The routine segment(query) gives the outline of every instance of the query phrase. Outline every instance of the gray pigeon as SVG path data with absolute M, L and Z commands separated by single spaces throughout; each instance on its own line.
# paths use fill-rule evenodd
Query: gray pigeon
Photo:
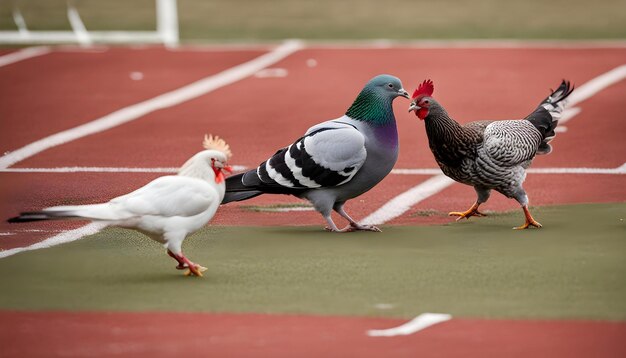
M 353 103 L 342 117 L 321 123 L 308 129 L 305 135 L 287 147 L 282 148 L 255 169 L 230 177 L 226 181 L 226 193 L 222 203 L 245 200 L 265 193 L 276 194 L 288 194 L 309 200 L 327 222 L 327 231 L 340 232 L 361 230 L 380 231 L 377 227 L 357 224 L 343 209 L 345 202 L 368 191 L 381 181 L 391 170 L 397 161 L 398 153 L 398 134 L 392 106 L 393 100 L 399 96 L 410 98 L 399 79 L 389 75 L 379 75 L 370 80 L 361 91 Z M 338 229 L 330 216 L 333 209 L 351 224 L 342 230 Z

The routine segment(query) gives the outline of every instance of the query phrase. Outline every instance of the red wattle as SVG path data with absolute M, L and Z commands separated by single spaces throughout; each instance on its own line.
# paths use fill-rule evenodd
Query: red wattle
M 215 176 L 215 181 L 218 185 L 219 184 L 225 180 L 225 177 L 221 170 L 221 168 L 217 168 L 213 167 L 212 169 L 214 170 Z
M 416 115 L 422 120 L 424 120 L 428 115 L 428 109 L 423 107 L 416 111 Z

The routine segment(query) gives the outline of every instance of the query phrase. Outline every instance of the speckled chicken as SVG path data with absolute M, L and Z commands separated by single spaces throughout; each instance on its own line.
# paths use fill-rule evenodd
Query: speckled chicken
M 528 197 L 522 185 L 526 176 L 526 171 L 536 154 L 549 154 L 552 149 L 549 143 L 555 136 L 555 130 L 566 99 L 574 91 L 569 81 L 563 80 L 559 87 L 540 103 L 536 109 L 523 120 L 477 121 L 461 125 L 451 118 L 446 111 L 432 96 L 434 89 L 432 81 L 428 80 L 423 82 L 413 94 L 409 112 L 414 111 L 417 116 L 424 121 L 431 151 L 444 174 L 458 182 L 473 186 L 477 194 L 477 201 L 465 212 L 450 212 L 449 216 L 458 216 L 457 220 L 474 216 L 485 216 L 477 208 L 488 200 L 491 190 L 495 190 L 510 198 L 516 199 L 522 207 L 526 220 L 524 224 L 513 229 L 525 229 L 531 226 L 539 228 L 542 226 L 531 215 L 528 209 Z

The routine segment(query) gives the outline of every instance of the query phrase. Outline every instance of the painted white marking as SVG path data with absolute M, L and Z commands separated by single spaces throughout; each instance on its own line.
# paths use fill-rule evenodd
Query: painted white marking
M 157 167 L 151 168 L 129 167 L 53 167 L 49 168 L 12 168 L 0 169 L 0 172 L 15 173 L 74 173 L 85 172 L 108 173 L 175 173 L 180 169 L 175 167 Z M 526 173 L 535 174 L 626 174 L 626 164 L 616 168 L 597 168 L 577 167 L 533 168 L 528 169 Z M 402 175 L 435 175 L 442 174 L 441 170 L 437 168 L 418 168 L 414 169 L 406 168 L 392 169 L 391 174 Z M 247 170 L 248 166 L 236 165 L 232 165 L 233 171 L 238 172 Z
M 442 174 L 442 173 L 441 169 L 437 168 L 424 168 L 408 169 L 404 169 L 401 168 L 397 169 L 392 169 L 391 174 L 408 175 L 437 175 Z
M 134 80 L 135 81 L 139 81 L 143 79 L 144 78 L 144 74 L 142 72 L 136 71 L 134 71 L 129 74 L 130 79 Z
M 578 103 L 588 99 L 602 90 L 626 78 L 626 64 L 616 67 L 616 68 L 597 77 L 576 88 L 568 98 L 568 105 L 573 106 Z
M 311 59 L 307 59 L 306 63 L 307 67 L 312 68 L 312 67 L 316 67 L 318 63 L 316 59 L 310 58 Z
M 12 168 L 0 169 L 0 172 L 19 173 L 76 173 L 80 172 L 121 173 L 176 173 L 180 169 L 175 167 L 147 168 L 117 167 L 56 167 L 54 168 Z M 233 171 L 243 171 L 247 169 L 247 166 L 233 165 L 232 167 Z
M 564 123 L 565 123 L 574 117 L 581 112 L 581 108 L 579 107 L 567 107 L 569 108 L 565 108 L 561 115 L 561 117 L 559 120 L 558 124 L 557 129 Z
M 395 307 L 393 304 L 381 303 L 377 303 L 379 304 L 375 304 L 374 307 L 381 310 L 387 310 L 391 309 Z
M 94 222 L 73 230 L 66 231 L 42 241 L 26 247 L 13 248 L 8 250 L 0 251 L 0 259 L 8 257 L 22 252 L 46 248 L 78 240 L 86 236 L 95 234 L 107 226 L 103 223 Z
M 261 70 L 254 74 L 255 77 L 260 78 L 278 78 L 287 77 L 289 71 L 283 68 L 267 68 L 269 69 L 265 69 Z
M 363 225 L 379 225 L 398 217 L 408 211 L 412 206 L 452 185 L 454 181 L 442 174 L 440 174 L 433 177 L 405 192 L 397 196 L 359 222 Z
M 275 208 L 268 207 L 266 208 L 260 207 L 254 208 L 258 211 L 265 212 L 296 212 L 309 211 L 313 211 L 315 210 L 312 206 L 310 207 L 281 207 Z
M 47 54 L 51 52 L 51 49 L 47 47 L 29 47 L 1 56 L 0 57 L 0 67 L 1 67 L 24 60 L 35 57 Z
M 579 107 L 568 107 L 570 108 L 565 108 L 561 114 L 561 117 L 555 130 L 556 133 L 563 133 L 567 132 L 568 128 L 564 124 L 573 118 L 581 112 L 581 108 Z
M 494 39 L 454 40 L 429 40 L 407 41 L 400 40 L 378 39 L 379 40 L 351 41 L 333 41 L 329 40 L 311 41 L 307 41 L 307 48 L 314 49 L 386 49 L 390 48 L 399 49 L 448 49 L 452 48 L 465 49 L 571 49 L 575 50 L 580 49 L 613 48 L 626 48 L 626 41 L 622 40 L 578 40 L 566 41 L 544 40 L 516 40 Z
M 379 330 L 371 330 L 367 331 L 367 335 L 371 337 L 389 337 L 403 335 L 409 335 L 425 329 L 439 323 L 450 320 L 452 316 L 448 314 L 429 313 L 425 313 L 416 317 L 412 320 L 400 326 L 394 328 Z
M 626 170 L 624 168 L 626 164 L 616 168 L 589 168 L 583 167 L 577 168 L 571 167 L 573 168 L 530 168 L 526 170 L 527 173 L 532 174 L 626 174 Z M 442 174 L 441 169 L 431 168 L 427 169 L 393 169 L 391 173 L 401 175 L 425 175 Z
M 198 97 L 243 79 L 303 48 L 302 43 L 297 41 L 287 41 L 270 52 L 249 61 L 200 80 L 188 85 L 145 101 L 123 108 L 98 119 L 62 132 L 57 133 L 27 145 L 0 158 L 0 169 L 7 168 L 16 163 L 50 148 L 127 123 L 155 111 L 174 106 Z
M 621 175 L 626 174 L 625 164 L 617 168 L 529 168 L 526 173 L 537 174 L 617 174 Z
M 610 86 L 621 81 L 626 78 L 626 65 L 622 65 L 587 82 L 574 90 L 567 100 L 567 108 L 563 111 L 557 127 L 556 127 L 555 132 L 562 133 L 567 131 L 567 127 L 563 125 L 581 112 L 581 108 L 577 107 L 571 107 L 579 103 L 588 99 L 597 93 Z

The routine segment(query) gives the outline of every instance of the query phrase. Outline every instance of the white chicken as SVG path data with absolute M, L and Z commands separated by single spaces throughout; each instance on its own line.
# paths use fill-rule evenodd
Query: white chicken
M 117 197 L 105 203 L 88 205 L 58 206 L 46 208 L 37 212 L 26 212 L 9 220 L 9 222 L 22 222 L 57 219 L 86 219 L 105 223 L 109 226 L 115 226 L 133 229 L 145 234 L 154 240 L 164 245 L 168 254 L 178 262 L 177 269 L 187 269 L 185 275 L 201 276 L 206 268 L 189 260 L 182 252 L 182 243 L 187 236 L 203 227 L 215 214 L 225 194 L 225 179 L 223 171 L 232 172 L 227 160 L 232 156 L 229 147 L 220 137 L 206 136 L 202 145 L 207 149 L 194 155 L 181 167 L 176 175 L 163 176 L 128 194 Z

